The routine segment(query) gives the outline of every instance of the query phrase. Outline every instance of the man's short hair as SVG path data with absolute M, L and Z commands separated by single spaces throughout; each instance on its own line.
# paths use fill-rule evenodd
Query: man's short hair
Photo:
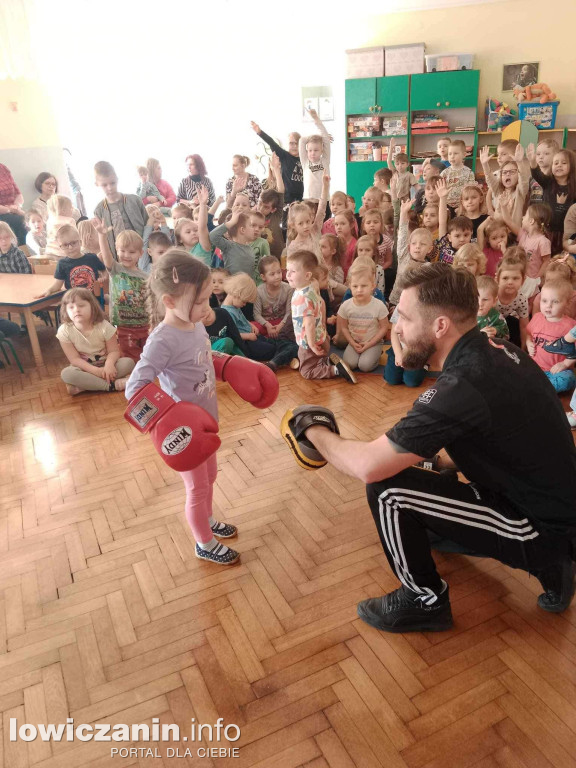
M 478 294 L 475 276 L 466 270 L 454 269 L 448 264 L 438 263 L 425 264 L 405 274 L 401 279 L 401 285 L 402 291 L 413 287 L 417 289 L 418 301 L 421 306 L 435 316 L 442 314 L 448 315 L 456 325 L 465 324 L 475 325 L 478 312 Z

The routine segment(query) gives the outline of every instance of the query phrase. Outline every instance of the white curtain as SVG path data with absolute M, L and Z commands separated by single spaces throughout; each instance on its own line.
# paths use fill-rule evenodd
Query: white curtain
M 11 78 L 34 78 L 37 73 L 34 61 L 31 32 L 34 15 L 34 0 L 1 0 L 0 5 L 0 79 Z

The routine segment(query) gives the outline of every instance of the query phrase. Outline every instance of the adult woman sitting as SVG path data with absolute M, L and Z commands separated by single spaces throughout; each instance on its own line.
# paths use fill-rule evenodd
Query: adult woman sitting
M 204 186 L 208 191 L 208 206 L 210 207 L 214 202 L 216 197 L 212 182 L 208 177 L 204 162 L 200 155 L 193 154 L 186 157 L 186 162 L 188 167 L 189 175 L 182 180 L 178 189 L 178 197 L 179 201 L 189 201 L 196 205 L 197 203 L 197 191 L 200 186 Z
M 31 207 L 39 212 L 45 221 L 49 218 L 48 202 L 51 197 L 58 192 L 58 183 L 56 177 L 52 174 L 48 172 L 41 172 L 37 177 L 34 183 L 35 188 L 40 194 L 33 202 Z M 82 214 L 76 208 L 72 208 L 72 217 L 76 223 Z
M 237 154 L 233 156 L 232 170 L 234 175 L 226 183 L 226 205 L 229 209 L 232 207 L 236 194 L 242 193 L 249 197 L 251 207 L 256 206 L 262 189 L 262 185 L 259 179 L 254 175 L 247 172 L 246 169 L 251 160 L 246 156 Z
M 4 165 L 0 163 L 0 221 L 6 222 L 12 229 L 17 239 L 19 245 L 25 245 L 27 230 L 24 218 L 25 214 L 22 208 L 23 202 L 23 197 L 9 169 Z
M 162 213 L 169 213 L 171 208 L 176 203 L 176 196 L 173 189 L 169 183 L 162 179 L 162 169 L 159 161 L 154 158 L 149 158 L 146 162 L 146 166 L 148 170 L 149 179 L 157 188 L 160 193 L 164 197 L 165 201 L 161 207 Z M 156 196 L 149 196 L 143 199 L 144 205 L 153 204 L 160 204 L 160 201 Z

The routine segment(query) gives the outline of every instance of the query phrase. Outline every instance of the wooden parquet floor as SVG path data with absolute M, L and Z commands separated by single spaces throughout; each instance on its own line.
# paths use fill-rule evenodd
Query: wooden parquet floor
M 225 385 L 219 385 L 222 444 L 215 495 L 216 515 L 239 526 L 240 566 L 224 568 L 197 561 L 183 512 L 183 483 L 157 457 L 148 438 L 138 435 L 121 417 L 126 402 L 121 394 L 68 397 L 59 378 L 62 357 L 50 329 L 39 329 L 48 365 L 39 371 L 32 366 L 25 341 L 17 343 L 27 371 L 0 370 L 0 706 L 2 717 L 0 764 L 12 768 L 137 767 L 252 768 L 576 768 L 576 607 L 557 617 L 536 608 L 537 581 L 496 562 L 453 555 L 436 557 L 440 572 L 450 583 L 456 627 L 443 634 L 385 635 L 357 620 L 356 602 L 397 587 L 380 547 L 361 483 L 328 468 L 313 474 L 298 469 L 276 430 L 285 408 L 304 402 L 319 402 L 335 410 L 344 436 L 370 440 L 407 411 L 415 392 L 386 386 L 378 376 L 365 375 L 354 389 L 342 382 L 307 382 L 292 371 L 280 372 L 280 399 L 264 413 L 245 404 Z M 77 723 L 175 723 L 188 735 L 191 722 L 235 724 L 242 730 L 239 741 L 220 741 L 221 748 L 239 747 L 239 757 L 198 757 L 197 749 L 209 743 L 181 743 L 193 756 L 170 756 L 171 743 L 9 741 L 9 722 L 64 724 L 69 716 Z M 111 758 L 111 748 L 154 746 L 155 754 Z

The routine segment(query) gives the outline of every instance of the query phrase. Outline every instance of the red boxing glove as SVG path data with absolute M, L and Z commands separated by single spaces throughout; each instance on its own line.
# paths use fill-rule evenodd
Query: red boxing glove
M 168 466 L 179 472 L 192 470 L 201 464 L 217 451 L 221 443 L 218 434 L 218 424 L 212 416 L 199 406 L 183 401 L 177 403 L 155 384 L 151 383 L 141 389 L 132 397 L 124 414 L 125 419 L 143 433 L 149 432 L 156 450 Z
M 275 373 L 263 364 L 243 357 L 229 355 L 213 351 L 213 360 L 216 377 L 218 380 L 227 382 L 241 398 L 259 408 L 266 408 L 270 406 L 276 401 L 279 391 L 279 384 Z

